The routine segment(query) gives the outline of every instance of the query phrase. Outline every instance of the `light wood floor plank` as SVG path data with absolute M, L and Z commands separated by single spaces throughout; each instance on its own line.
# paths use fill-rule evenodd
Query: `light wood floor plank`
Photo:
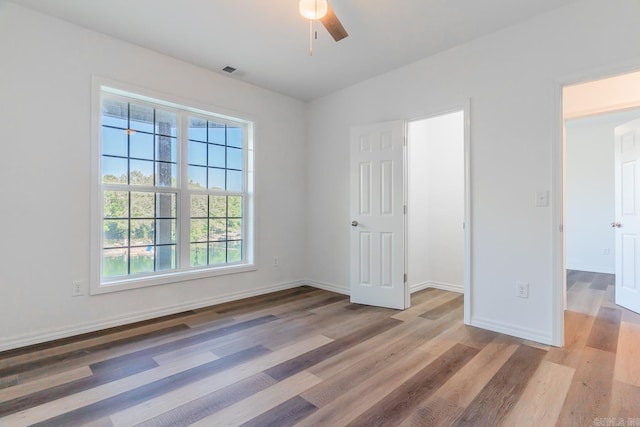
M 500 423 L 501 426 L 528 426 L 532 427 L 554 425 L 558 418 L 573 378 L 575 369 L 543 360 L 538 369 L 531 378 L 522 395 L 513 408 Z
M 460 344 L 456 344 L 435 360 L 426 366 L 401 385 L 393 390 L 377 403 L 349 423 L 348 426 L 354 427 L 358 426 L 365 427 L 376 425 L 397 425 L 405 419 L 407 415 L 432 395 L 444 384 L 450 379 L 454 372 L 458 371 L 478 353 L 477 349 Z
M 154 381 L 171 375 L 215 360 L 215 355 L 202 353 L 195 355 L 189 359 L 184 359 L 172 364 L 167 365 L 100 386 L 89 390 L 44 404 L 0 419 L 0 424 L 13 425 L 27 425 L 34 424 L 105 399 Z
M 424 321 L 423 320 L 408 321 L 392 329 L 388 330 L 321 362 L 307 369 L 315 375 L 325 379 L 330 378 L 339 372 L 353 367 L 356 369 L 362 365 L 363 360 L 368 358 L 379 349 L 389 347 L 393 348 L 394 352 L 398 352 L 403 347 L 398 342 L 404 338 L 415 333 L 420 330 L 424 330 Z
M 192 424 L 194 427 L 227 426 L 237 426 L 247 422 L 263 413 L 284 402 L 300 394 L 310 387 L 322 381 L 321 379 L 305 371 L 303 371 L 289 377 L 267 389 L 255 394 L 248 398 L 240 402 L 196 423 Z
M 552 347 L 545 356 L 545 360 L 556 363 L 575 368 L 579 365 L 585 345 L 595 320 L 595 317 L 587 314 L 569 311 L 565 311 L 565 346 L 560 348 L 556 347 Z
M 430 398 L 416 410 L 409 413 L 407 417 L 398 425 L 401 427 L 414 427 L 437 426 L 447 426 L 454 425 L 455 420 L 463 413 L 464 408 L 458 406 L 446 399 L 442 399 L 438 397 L 438 392 Z
M 355 384 L 372 375 L 392 368 L 394 364 L 416 351 L 422 354 L 440 354 L 457 343 L 457 337 L 462 334 L 460 325 L 453 325 L 444 323 L 441 332 L 434 330 L 435 337 L 427 338 L 418 334 L 411 334 L 394 342 L 392 346 L 384 346 L 375 350 L 364 359 L 352 367 L 347 367 L 340 371 L 335 371 L 333 375 L 327 378 L 321 383 L 302 394 L 304 398 L 319 407 L 323 407 L 344 395 L 351 392 Z M 318 377 L 326 373 L 319 369 Z M 424 357 L 419 355 L 416 357 Z
M 242 380 L 241 380 L 215 391 L 210 392 L 203 396 L 190 401 L 173 409 L 169 410 L 138 424 L 137 427 L 185 427 L 204 418 L 212 415 L 219 411 L 277 383 L 275 380 L 263 373 L 259 373 Z
M 614 380 L 612 386 L 610 407 L 608 417 L 616 419 L 616 420 L 621 418 L 625 420 L 625 425 L 628 426 L 633 425 L 634 421 L 636 426 L 640 424 L 640 387 Z
M 615 354 L 607 351 L 586 347 L 583 351 L 581 362 L 577 368 L 565 400 L 557 423 L 562 426 L 585 425 L 592 425 L 595 417 L 606 417 L 609 412 L 609 405 L 611 393 L 615 360 Z
M 111 417 L 113 424 L 120 426 L 130 426 L 160 415 L 164 413 L 210 393 L 228 386 L 236 382 L 257 374 L 285 360 L 296 357 L 309 351 L 331 342 L 329 338 L 322 336 L 317 336 L 308 340 L 300 342 L 279 351 L 270 353 L 240 365 L 234 366 L 232 370 L 227 370 L 195 382 L 187 387 L 170 391 L 156 398 L 150 399 L 140 404 L 115 413 Z
M 517 349 L 518 345 L 514 343 L 512 338 L 503 336 L 497 336 L 493 341 L 488 344 L 469 362 L 461 369 L 446 383 L 438 390 L 437 397 L 441 399 L 446 399 L 458 407 L 466 408 Z
M 138 425 L 146 427 L 179 427 L 197 423 L 216 426 L 221 423 L 251 427 L 304 425 L 341 426 L 348 424 L 410 426 L 587 425 L 623 420 L 627 425 L 640 424 L 640 344 L 640 315 L 615 305 L 612 275 L 568 270 L 567 295 L 570 309 L 565 314 L 565 348 L 555 348 L 464 325 L 461 294 L 429 288 L 412 295 L 413 307 L 402 312 L 350 303 L 346 296 L 304 286 L 24 348 L 0 352 L 0 426 L 89 426 Z
M 616 354 L 614 377 L 617 381 L 640 387 L 640 324 L 622 322 L 620 326 L 620 331 L 618 343 L 618 348 Z
M 5 402 L 23 396 L 70 382 L 74 381 L 81 378 L 85 378 L 92 375 L 91 369 L 87 366 L 82 366 L 82 367 L 52 375 L 4 389 L 0 389 L 0 402 Z
M 527 346 L 521 345 L 517 349 L 476 397 L 466 408 L 464 413 L 456 420 L 456 424 L 462 426 L 494 426 L 509 413 L 513 406 L 518 400 L 531 377 L 538 367 L 544 356 L 544 351 Z
M 459 294 L 452 292 L 448 292 L 440 290 L 435 290 L 430 293 L 431 297 L 422 301 L 420 304 L 413 305 L 408 309 L 396 313 L 392 317 L 402 321 L 406 321 L 418 316 L 442 304 L 444 304 L 458 297 Z
M 590 288 L 590 283 L 586 282 L 577 282 L 567 293 L 567 309 L 571 311 L 579 312 L 587 314 L 591 316 L 596 316 L 599 309 L 604 299 L 605 291 L 594 290 Z
M 347 372 L 340 377 L 347 387 L 350 378 L 354 377 L 353 372 L 360 371 L 365 368 L 376 370 L 377 368 L 369 366 L 364 360 L 375 361 L 388 361 L 396 355 L 422 345 L 453 326 L 456 322 L 454 316 L 458 316 L 458 313 L 454 312 L 435 321 L 429 321 L 421 318 L 415 317 L 399 326 L 391 329 L 320 363 L 310 368 L 309 371 L 325 379 L 332 377 L 341 371 Z M 355 366 L 355 370 L 345 371 L 352 366 Z M 426 327 L 426 322 L 432 322 Z
M 381 399 L 386 395 L 399 386 L 456 344 L 455 335 L 457 328 L 453 328 L 413 350 L 402 355 L 397 361 L 375 372 L 368 372 L 368 376 L 362 376 L 360 382 L 354 383 L 348 392 L 334 391 L 336 397 L 296 425 L 305 426 L 332 425 L 330 426 L 346 425 Z M 318 396 L 312 389 L 307 392 L 300 395 L 315 404 L 314 397 Z

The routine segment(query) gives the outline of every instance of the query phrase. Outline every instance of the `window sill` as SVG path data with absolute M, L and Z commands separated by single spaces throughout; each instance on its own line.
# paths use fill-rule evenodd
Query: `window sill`
M 164 274 L 135 278 L 127 278 L 97 284 L 92 284 L 90 294 L 95 295 L 141 288 L 152 286 L 175 283 L 225 275 L 248 272 L 257 270 L 256 264 L 239 264 L 230 266 L 181 271 L 176 271 Z

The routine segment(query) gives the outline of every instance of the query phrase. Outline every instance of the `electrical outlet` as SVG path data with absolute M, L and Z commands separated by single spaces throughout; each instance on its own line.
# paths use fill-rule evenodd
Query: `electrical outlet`
M 82 281 L 78 280 L 74 280 L 72 283 L 72 296 L 80 296 L 84 294 L 82 283 Z
M 522 298 L 528 298 L 529 294 L 529 284 L 525 282 L 516 282 L 516 296 Z
M 536 194 L 535 206 L 538 207 L 548 207 L 549 205 L 549 192 L 545 190 L 546 191 L 537 191 Z
M 609 255 L 610 253 L 610 249 L 608 248 L 604 248 L 603 250 L 603 254 L 605 255 Z
M 279 267 L 279 258 L 276 256 L 273 257 L 272 266 L 275 267 Z

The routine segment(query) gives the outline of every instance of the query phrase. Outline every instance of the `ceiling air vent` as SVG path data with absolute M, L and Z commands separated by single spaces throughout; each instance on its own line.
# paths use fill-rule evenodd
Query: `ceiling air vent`
M 232 73 L 237 70 L 235 69 L 237 68 L 234 68 L 230 66 L 227 66 L 223 68 L 223 72 L 224 71 L 228 73 Z

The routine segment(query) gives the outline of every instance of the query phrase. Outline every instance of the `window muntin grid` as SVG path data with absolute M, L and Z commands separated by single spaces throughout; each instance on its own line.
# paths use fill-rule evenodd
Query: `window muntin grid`
M 243 260 L 244 223 L 243 218 L 244 161 L 243 144 L 243 128 L 215 121 L 192 116 L 189 118 L 188 149 L 188 188 L 193 191 L 190 201 L 190 267 L 211 266 L 237 263 Z
M 146 276 L 172 271 L 180 271 L 216 267 L 246 262 L 245 243 L 245 211 L 246 195 L 244 146 L 246 135 L 246 125 L 227 120 L 211 120 L 207 117 L 196 117 L 185 111 L 102 92 L 102 100 L 100 158 L 103 206 L 102 227 L 101 282 L 106 284 L 131 277 Z M 207 197 L 207 213 L 190 213 L 191 193 Z M 195 166 L 205 168 L 206 178 L 204 186 L 193 185 L 188 171 Z M 201 232 L 203 219 L 205 223 L 205 238 L 191 239 Z M 205 144 L 205 153 L 199 152 L 195 144 Z M 215 204 L 223 200 L 224 212 Z M 181 177 L 188 180 L 186 185 L 180 185 Z M 204 127 L 190 126 L 204 121 Z M 186 216 L 186 220 L 180 219 L 179 212 Z M 149 209 L 152 198 L 155 209 Z M 205 138 L 198 135 L 199 130 Z

